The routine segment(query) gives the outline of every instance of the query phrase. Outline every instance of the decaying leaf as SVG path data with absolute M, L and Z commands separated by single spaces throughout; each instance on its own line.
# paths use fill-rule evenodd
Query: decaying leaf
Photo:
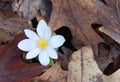
M 39 12 L 40 14 L 41 12 L 42 16 L 45 16 L 47 20 L 49 20 L 51 13 L 52 8 L 52 4 L 50 0 L 34 0 L 36 1 L 30 0 L 14 0 L 13 5 L 12 3 L 13 11 L 17 12 L 19 15 L 20 15 L 24 17 L 29 19 L 30 20 L 36 16 L 38 10 Z
M 71 66 L 70 71 L 75 71 L 71 73 L 73 74 L 69 74 L 68 78 L 68 82 L 72 81 L 91 82 L 111 82 L 115 81 L 118 82 L 120 79 L 118 79 L 119 75 L 120 61 L 120 46 L 119 42 L 120 24 L 120 15 L 119 17 L 120 11 L 119 12 L 120 4 L 120 0 L 35 0 L 37 1 L 29 0 L 14 0 L 13 4 L 12 5 L 14 11 L 18 13 L 22 16 L 22 15 L 26 18 L 31 19 L 35 17 L 37 12 L 43 16 L 45 16 L 48 21 L 50 18 L 49 24 L 53 31 L 61 27 L 69 27 L 72 32 L 73 38 L 72 40 L 73 46 L 69 46 L 71 47 L 75 46 L 77 49 L 81 48 L 81 44 L 88 45 L 92 46 L 93 52 L 90 47 L 85 47 L 78 51 L 80 56 L 74 57 L 73 58 L 74 61 L 72 65 L 71 64 L 72 60 L 70 63 Z M 5 36 L 10 35 L 14 36 L 14 34 L 18 32 L 18 31 L 28 27 L 27 25 L 24 26 L 25 23 L 21 22 L 21 19 L 5 20 L 1 18 L 0 19 L 0 28 L 5 31 Z M 96 32 L 94 28 L 92 27 L 98 23 L 105 27 L 98 30 L 102 32 L 97 32 Z M 0 57 L 1 61 L 6 60 L 4 63 L 9 61 L 6 61 L 10 58 L 4 59 L 4 53 L 2 52 L 8 53 L 3 50 L 1 51 L 3 57 Z M 7 12 L 2 10 L 7 9 L 2 6 L 5 5 L 0 3 L 1 4 L 0 8 L 2 12 Z M 7 66 L 1 64 L 0 66 L 6 67 L 6 69 L 5 74 L 9 73 Z M 7 78 L 8 77 L 7 79 L 5 77 L 4 81 L 9 79 L 11 79 L 8 74 Z M 104 70 L 104 74 L 98 69 L 100 68 L 103 72 Z M 8 12 L 7 10 L 8 14 L 4 14 L 9 16 L 9 10 Z M 15 67 L 10 65 L 11 69 Z M 15 52 L 17 51 L 13 52 L 10 50 L 11 53 L 17 53 Z M 111 76 L 104 76 L 106 75 L 103 74 L 110 75 Z M 4 47 L 9 50 L 10 48 Z M 72 68 L 74 69 L 75 68 L 77 70 L 72 70 Z M 52 8 L 53 10 L 51 15 L 51 12 Z M 41 80 L 43 80 L 38 78 L 40 82 Z M 7 41 L 8 39 L 10 37 L 7 37 Z M 7 1 L 11 1 L 13 0 L 9 0 Z M 15 25 L 12 23 L 16 23 Z M 17 30 L 17 26 L 19 27 Z M 104 34 L 100 34 L 103 32 Z M 70 42 L 71 44 L 71 40 L 70 38 Z M 2 39 L 3 35 L 1 38 L 0 39 Z M 96 61 L 94 59 L 95 57 Z M 2 14 L 1 17 L 3 16 Z M 1 33 L 4 35 L 2 32 Z M 97 65 L 98 62 L 98 67 Z M 49 79 L 45 80 L 46 81 Z
M 49 24 L 52 28 L 54 30 L 55 30 L 63 26 L 66 26 L 70 28 L 72 32 L 73 38 L 73 40 L 72 41 L 74 46 L 78 49 L 82 46 L 80 46 L 81 43 L 85 45 L 90 45 L 92 47 L 95 57 L 96 60 L 98 60 L 100 56 L 99 56 L 100 54 L 98 52 L 98 46 L 101 42 L 106 43 L 104 39 L 97 34 L 92 27 L 93 27 L 93 25 L 97 23 L 100 24 L 106 28 L 111 29 L 109 30 L 120 32 L 119 29 L 119 4 L 120 0 L 114 0 L 116 1 L 110 0 L 74 0 L 76 1 L 70 0 L 71 1 L 66 0 L 62 1 L 64 0 L 55 1 L 57 0 L 51 0 L 53 5 L 53 12 L 52 10 L 51 18 Z M 112 60 L 108 60 L 109 62 L 104 61 L 108 64 L 106 65 L 98 64 L 102 71 L 104 71 L 106 67 L 110 62 Z M 118 49 L 116 48 L 118 47 L 114 47 L 114 50 Z M 117 66 L 117 70 L 119 67 L 120 66 Z M 110 40 L 107 38 L 105 38 L 109 40 L 106 41 L 109 41 Z M 107 51 L 110 52 L 110 50 Z M 113 60 L 116 61 L 116 59 Z M 103 65 L 103 67 L 100 66 Z M 115 68 L 114 72 L 116 70 Z M 118 61 L 117 64 L 119 63 Z M 102 52 L 101 53 L 102 55 Z M 104 52 L 103 53 L 104 55 Z
M 0 39 L 1 42 L 5 42 L 13 39 L 13 38 L 18 32 L 22 31 L 26 28 L 31 28 L 31 26 L 30 26 L 25 18 L 18 18 L 20 17 L 16 18 L 15 17 L 7 19 L 1 11 L 0 16 L 0 36 L 1 34 Z
M 81 49 L 77 51 L 72 54 L 71 60 L 69 64 L 68 76 L 67 81 L 68 82 L 119 82 L 120 80 L 120 70 L 117 71 L 111 75 L 107 76 L 102 73 L 98 67 L 98 66 L 95 60 L 94 59 L 93 51 L 92 51 L 91 47 L 87 46 L 86 46 Z
M 102 65 L 103 67 L 102 69 L 104 69 L 103 72 L 104 70 L 104 74 L 109 75 L 113 73 L 120 68 L 120 63 L 119 65 L 120 61 L 120 53 L 119 55 L 120 51 L 120 45 L 118 41 L 119 36 L 117 32 L 113 31 L 109 30 L 111 29 L 104 28 L 97 24 L 97 27 L 94 27 L 94 29 L 98 35 L 99 35 L 103 38 L 105 42 L 102 42 L 98 44 L 98 50 L 99 48 L 98 52 L 98 56 L 99 56 L 97 60 L 98 64 L 101 65 L 100 68 L 100 70 Z M 104 33 L 105 31 L 106 33 L 106 34 Z
M 0 46 L 0 52 L 1 50 L 0 55 L 0 82 L 29 82 L 33 77 L 37 76 L 46 70 L 48 67 L 41 66 L 39 63 L 29 63 L 29 64 L 23 61 L 22 62 L 22 58 L 23 52 L 18 49 L 17 46 L 18 42 L 22 39 L 26 37 L 25 36 L 24 34 L 21 34 L 17 35 L 14 39 L 14 40 L 7 44 L 2 46 Z
M 3 14 L 4 12 L 4 16 L 8 18 L 12 16 L 13 12 L 11 5 L 11 2 L 13 1 L 7 0 L 1 0 L 0 3 L 0 15 L 2 11 Z
M 100 31 L 106 34 L 118 43 L 120 44 L 120 33 L 119 32 L 113 31 L 104 27 L 100 27 L 99 30 Z
M 32 82 L 66 82 L 67 80 L 67 71 L 62 70 L 60 65 L 60 61 L 58 62 L 56 62 L 54 66 L 49 69 L 43 74 L 40 76 L 33 79 Z
M 90 4 L 94 6 L 94 3 L 90 0 L 86 1 L 82 0 L 73 1 L 63 0 L 65 1 L 61 0 L 57 1 L 56 0 L 52 0 L 53 8 L 52 15 L 51 13 L 51 18 L 49 24 L 52 28 L 54 30 L 55 30 L 63 26 L 66 26 L 70 28 L 72 32 L 73 37 L 73 41 L 72 41 L 75 47 L 79 49 L 82 46 L 79 46 L 81 43 L 87 45 L 91 45 L 94 49 L 94 51 L 97 58 L 98 54 L 98 46 L 97 48 L 98 43 L 103 41 L 104 43 L 103 39 L 100 38 L 94 31 L 91 26 L 91 24 L 96 22 L 101 21 L 95 16 L 97 15 L 91 14 L 89 11 L 88 13 L 89 5 L 87 7 L 86 4 Z

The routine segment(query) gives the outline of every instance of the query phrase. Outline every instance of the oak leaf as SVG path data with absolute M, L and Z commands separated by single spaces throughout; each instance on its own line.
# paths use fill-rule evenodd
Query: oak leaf
M 106 37 L 101 36 L 100 34 L 95 31 L 95 27 L 98 27 L 99 25 L 100 24 L 106 28 L 112 31 L 116 31 L 119 33 L 120 33 L 119 28 L 120 24 L 119 23 L 120 18 L 119 15 L 119 4 L 120 0 L 82 0 L 74 0 L 76 1 L 70 0 L 71 1 L 66 0 L 62 1 L 64 0 L 55 1 L 57 0 L 51 0 L 52 2 L 53 8 L 49 23 L 53 30 L 55 30 L 63 26 L 66 26 L 70 28 L 72 32 L 73 37 L 72 42 L 75 48 L 76 47 L 77 49 L 81 48 L 80 44 L 89 45 L 92 47 L 95 56 L 94 56 L 97 62 L 99 67 L 102 71 L 106 70 L 106 68 L 109 68 L 109 65 L 114 62 L 116 64 L 115 67 L 114 67 L 113 63 L 111 68 L 115 70 L 108 74 L 110 74 L 114 72 L 119 69 L 120 62 L 116 62 L 116 63 L 113 61 L 118 61 L 119 59 L 119 43 L 115 44 L 118 45 L 113 47 L 112 45 L 114 45 L 112 42 L 111 44 L 112 41 L 117 42 L 113 40 L 112 36 Z M 110 55 L 114 56 L 112 60 L 112 57 L 109 59 Z M 113 49 L 111 49 L 111 47 L 115 48 Z M 114 53 L 109 53 L 112 52 L 115 51 Z M 116 54 L 118 55 L 113 55 Z M 100 62 L 103 61 L 105 62 Z M 107 47 L 106 45 L 107 43 Z M 105 50 L 105 54 L 104 52 Z M 107 58 L 108 60 L 106 60 Z M 109 71 L 111 71 L 110 69 Z M 110 38 L 112 39 L 109 39 Z M 102 43 L 104 44 L 101 44 Z

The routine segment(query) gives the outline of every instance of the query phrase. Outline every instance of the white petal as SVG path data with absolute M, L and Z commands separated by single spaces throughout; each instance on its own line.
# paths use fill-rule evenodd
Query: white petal
M 45 31 L 44 38 L 47 40 L 49 40 L 51 36 L 52 32 L 50 27 L 47 27 Z
M 50 38 L 48 45 L 49 43 L 49 47 L 50 46 L 53 48 L 57 48 L 63 45 L 65 41 L 65 38 L 63 36 L 59 35 L 55 35 L 51 37 L 51 40 Z
M 35 41 L 38 41 L 39 39 L 38 35 L 33 31 L 28 29 L 25 29 L 24 31 L 26 36 L 31 39 Z
M 58 59 L 58 56 L 56 51 L 54 51 L 56 50 L 50 47 L 47 47 L 46 50 L 48 53 L 49 57 L 51 57 L 53 59 Z
M 49 39 L 51 35 L 51 31 L 50 26 L 49 28 L 44 20 L 41 20 L 38 24 L 37 28 L 37 32 L 40 38 L 45 38 L 47 41 Z
M 43 39 L 44 33 L 46 31 L 47 25 L 45 21 L 43 20 L 42 20 L 38 23 L 37 28 L 37 32 L 41 39 L 42 37 Z
M 32 50 L 27 53 L 26 58 L 26 59 L 30 59 L 35 58 L 38 54 L 39 56 L 39 54 L 41 50 L 38 48 L 36 48 Z
M 50 59 L 46 51 L 44 50 L 43 49 L 39 55 L 39 61 L 42 65 L 47 66 L 49 64 L 50 60 Z
M 37 47 L 38 46 L 34 43 L 36 42 L 34 42 L 29 39 L 25 39 L 21 41 L 18 43 L 18 48 L 24 51 L 29 51 Z

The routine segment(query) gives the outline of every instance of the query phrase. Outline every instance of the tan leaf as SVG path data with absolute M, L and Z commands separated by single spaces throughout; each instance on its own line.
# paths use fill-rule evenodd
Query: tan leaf
M 81 49 L 72 54 L 72 57 L 70 62 L 69 65 L 68 75 L 67 82 L 119 82 L 120 80 L 120 70 L 117 71 L 113 74 L 109 76 L 104 75 L 100 70 L 98 67 L 98 66 L 95 60 L 94 59 L 93 51 L 92 51 L 91 47 L 87 46 L 86 46 Z

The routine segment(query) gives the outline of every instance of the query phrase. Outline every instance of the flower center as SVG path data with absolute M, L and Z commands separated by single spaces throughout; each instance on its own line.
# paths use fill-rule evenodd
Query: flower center
M 47 44 L 47 41 L 43 38 L 39 40 L 37 46 L 42 49 L 46 48 Z

